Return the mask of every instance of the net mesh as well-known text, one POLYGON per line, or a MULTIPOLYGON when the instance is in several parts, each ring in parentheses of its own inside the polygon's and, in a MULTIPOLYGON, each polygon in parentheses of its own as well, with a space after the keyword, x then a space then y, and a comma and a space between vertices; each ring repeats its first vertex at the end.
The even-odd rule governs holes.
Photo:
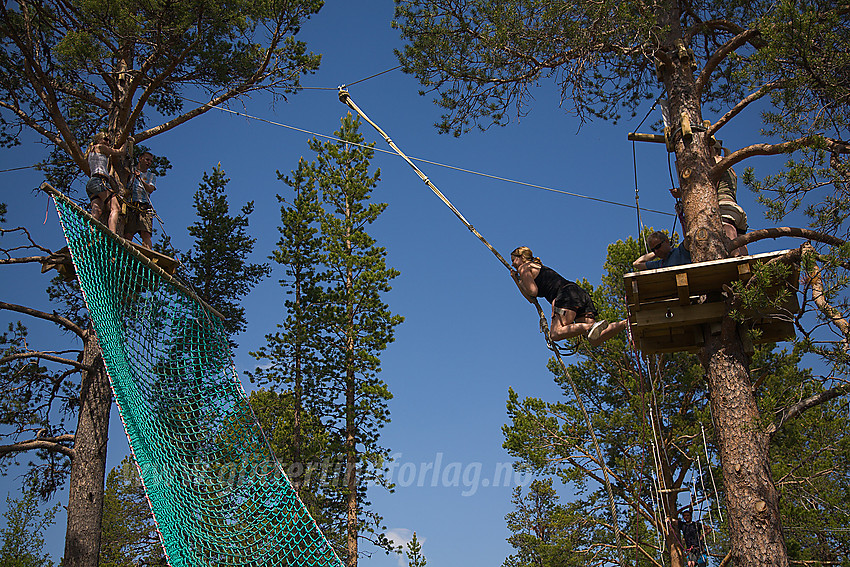
POLYGON ((229 566, 250 567, 300 566, 342 566, 339 560, 302 503, 271 451, 250 407, 234 367, 228 340, 219 320, 195 295, 149 263, 62 194, 53 193, 84 296, 99 340, 118 406, 171 567, 229 566))

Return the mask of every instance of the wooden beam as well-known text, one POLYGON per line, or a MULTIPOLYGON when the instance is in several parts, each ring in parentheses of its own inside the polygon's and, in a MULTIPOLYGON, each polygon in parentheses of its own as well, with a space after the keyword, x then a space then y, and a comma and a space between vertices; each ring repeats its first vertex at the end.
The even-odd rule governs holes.
POLYGON ((680 305, 686 305, 690 304, 690 297, 687 272, 676 273, 676 283, 678 296, 680 305))
POLYGON ((665 136, 658 134, 649 134, 632 132, 628 134, 628 140, 631 141, 654 142, 657 143, 666 143, 665 136))
POLYGON ((725 302, 713 302, 704 304, 688 305, 679 305, 669 304, 666 309, 646 309, 636 314, 634 319, 639 328, 645 328, 650 329, 654 327, 662 328, 687 326, 707 323, 721 319, 726 315, 727 309, 725 302))

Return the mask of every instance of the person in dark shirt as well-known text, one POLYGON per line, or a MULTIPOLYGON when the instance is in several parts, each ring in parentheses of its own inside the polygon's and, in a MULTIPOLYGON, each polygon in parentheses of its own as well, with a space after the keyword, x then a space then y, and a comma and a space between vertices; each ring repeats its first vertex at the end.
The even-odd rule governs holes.
POLYGON ((556 341, 583 335, 587 337, 592 345, 596 346, 609 339, 627 327, 628 321, 624 320, 610 324, 604 320, 597 320, 598 312, 589 294, 575 283, 565 279, 554 270, 543 265, 539 258, 534 257, 530 249, 524 246, 512 251, 511 258, 513 267, 512 276, 523 295, 530 300, 539 297, 543 297, 552 304, 552 318, 550 328, 550 339, 556 341))
POLYGON ((686 555, 688 567, 704 567, 707 563, 705 553, 704 530, 701 522, 692 520, 692 513, 689 509, 682 512, 682 519, 678 521, 677 528, 682 539, 686 555))

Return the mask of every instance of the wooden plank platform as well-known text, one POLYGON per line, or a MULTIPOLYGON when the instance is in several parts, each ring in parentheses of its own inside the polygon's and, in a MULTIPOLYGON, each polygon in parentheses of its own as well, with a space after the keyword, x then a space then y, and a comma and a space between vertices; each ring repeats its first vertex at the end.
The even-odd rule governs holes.
MULTIPOLYGON (((66 282, 76 279, 76 274, 69 249, 67 246, 51 254, 42 264, 41 272, 44 273, 52 269, 56 269, 66 282)), ((133 247, 133 249, 164 270, 169 275, 173 275, 179 263, 175 259, 132 242, 125 241, 133 247)))
POLYGON ((147 258, 153 263, 163 269, 167 274, 172 275, 175 273, 176 269, 179 264, 177 260, 151 249, 146 248, 133 242, 129 242, 135 250, 147 258))
MULTIPOLYGON (((724 284, 728 285, 735 281, 747 281, 752 275, 755 265, 783 255, 789 251, 785 250, 749 256, 649 270, 625 274, 624 279, 632 333, 641 351, 649 354, 653 353, 682 351, 695 352, 704 344, 705 333, 717 328, 729 309, 723 291, 724 284)), ((744 313, 748 318, 747 327, 759 330, 761 335, 757 342, 775 342, 793 338, 795 334, 794 326, 788 317, 800 311, 796 293, 799 275, 795 268, 784 284, 795 291, 777 313, 744 313)), ((767 293, 778 293, 779 286, 767 293)))

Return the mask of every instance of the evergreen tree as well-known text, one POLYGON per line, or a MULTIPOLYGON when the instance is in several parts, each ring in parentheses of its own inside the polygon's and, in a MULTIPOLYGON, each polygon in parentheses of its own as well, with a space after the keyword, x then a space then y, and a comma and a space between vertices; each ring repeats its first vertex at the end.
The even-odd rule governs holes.
MULTIPOLYGON (((649 566, 668 561, 675 567, 683 566, 682 549, 673 522, 682 506, 694 506, 695 517, 713 528, 715 535, 708 539, 709 552, 722 558, 728 553, 728 524, 718 521, 719 496, 713 489, 722 472, 716 459, 717 450, 703 368, 695 355, 680 353, 639 357, 626 343, 626 336, 617 336, 598 349, 578 348, 579 360, 566 367, 570 379, 577 385, 602 445, 605 464, 609 469, 618 508, 628 520, 621 532, 632 564, 649 566)), ((850 423, 846 417, 846 401, 837 398, 823 403, 812 413, 789 413, 800 398, 808 399, 823 389, 811 371, 800 369, 800 356, 765 345, 756 351, 752 362, 759 378, 755 390, 762 415, 778 416, 764 428, 771 434, 773 471, 781 496, 784 525, 796 527, 786 533, 791 560, 828 559, 824 546, 842 550, 847 538, 834 527, 847 521, 848 476, 842 463, 848 454, 844 435, 850 423)), ((569 488, 569 504, 557 508, 561 538, 560 549, 582 565, 591 560, 615 564, 610 521, 601 505, 606 499, 600 464, 589 440, 583 415, 577 408, 567 378, 553 359, 549 366, 565 396, 559 401, 522 397, 512 389, 508 401, 509 424, 504 427, 506 449, 519 460, 519 465, 537 474, 555 476, 569 488)), ((633 238, 610 245, 603 285, 593 290, 594 301, 605 317, 617 318, 623 311, 623 273, 639 246, 633 238)), ((517 511, 507 519, 513 532, 516 517, 527 518, 535 507, 515 499, 517 511)), ((538 540, 524 535, 515 541, 533 550, 538 540)), ((529 554, 511 556, 518 561, 529 554)))
MULTIPOLYGON (((244 308, 239 306, 239 300, 264 277, 271 273, 268 264, 253 264, 245 261, 253 250, 256 239, 248 236, 249 215, 253 212, 253 201, 242 206, 240 215, 230 216, 229 205, 225 189, 229 181, 220 166, 216 166, 211 175, 205 174, 194 196, 194 205, 199 219, 187 230, 194 239, 193 247, 187 254, 184 263, 188 271, 188 280, 201 298, 212 306, 224 316, 223 325, 231 335, 245 330, 244 308)), ((235 342, 231 340, 231 346, 236 347, 235 342)))
MULTIPOLYGON (((281 238, 272 258, 285 267, 286 277, 280 281, 290 297, 285 302, 287 317, 279 332, 267 336, 267 343, 255 356, 270 363, 254 372, 253 380, 290 389, 297 423, 303 423, 307 415, 319 417, 328 434, 328 448, 336 452, 322 494, 324 510, 319 514, 332 524, 326 531, 333 541, 339 533, 342 537, 340 554, 351 567, 358 563, 358 540, 366 538, 387 551, 394 548, 382 532, 380 516, 370 509, 365 490, 370 482, 381 482, 381 473, 388 451, 379 445, 379 429, 390 420, 386 402, 392 397, 385 382, 379 378, 380 354, 394 338, 394 328, 403 318, 392 314, 380 297, 390 290, 389 282, 399 273, 385 265, 385 252, 365 230, 387 206, 370 200, 380 172, 369 172, 373 150, 363 145, 358 122, 349 115, 342 119, 342 128, 335 134, 342 142, 309 142, 318 159, 312 163, 301 160, 291 177, 280 177, 294 190, 290 201, 281 197, 281 238)), ((305 450, 310 437, 302 425, 294 428, 291 442, 303 459, 317 458, 305 450)))
MULTIPOLYGON (((44 157, 47 179, 69 192, 77 176, 91 173, 83 153, 88 141, 98 130, 107 130, 117 149, 132 135, 137 144, 174 128, 220 104, 240 98, 256 90, 282 97, 295 91, 301 74, 317 69, 319 58, 294 38, 303 22, 320 9, 322 0, 297 0, 285 3, 137 2, 22 1, 0 5, 0 114, 0 146, 16 145, 22 128, 32 132, 52 150, 44 157), (204 103, 185 107, 184 90, 209 93, 204 103)), ((0 303, 0 308, 51 324, 80 337, 78 352, 55 353, 47 344, 42 349, 21 341, 22 332, 8 333, 4 347, 0 399, 6 408, 22 389, 31 393, 19 417, 7 418, 15 424, 5 439, 25 434, 0 448, 4 466, 25 452, 37 452, 43 460, 33 459, 36 474, 51 481, 47 494, 70 473, 65 567, 93 567, 97 564, 111 393, 93 330, 54 312, 55 307, 20 305, 12 301, 0 303), (64 426, 68 415, 78 416, 77 428, 64 426)), ((4 232, 2 265, 44 262, 52 251, 33 242, 24 228, 15 233, 23 243, 11 241, 4 232)), ((126 186, 129 161, 116 165, 115 181, 126 186)))
POLYGON ((148 503, 135 461, 131 455, 124 458, 120 464, 109 472, 106 483, 99 562, 100 567, 135 567, 142 564, 151 565, 166 565, 165 558, 155 522, 148 503))
POLYGON ((425 567, 427 563, 425 556, 422 553, 421 544, 418 539, 416 533, 414 530, 411 541, 407 542, 407 549, 406 554, 408 561, 408 567, 425 567))
POLYGON ((389 451, 379 445, 380 430, 389 420, 387 402, 392 396, 385 382, 378 377, 380 370, 380 354, 394 339, 394 329, 403 318, 392 314, 380 297, 391 289, 389 283, 399 273, 385 264, 386 251, 365 231, 386 208, 386 204, 371 201, 371 193, 379 178, 379 171, 369 172, 373 149, 362 146, 363 136, 359 132, 359 122, 349 114, 341 120, 342 126, 334 135, 343 142, 320 143, 314 139, 309 144, 318 157, 310 172, 320 189, 325 209, 321 221, 323 273, 321 277, 324 284, 322 317, 325 327, 326 355, 325 364, 334 369, 326 384, 325 415, 337 428, 343 439, 344 477, 345 520, 347 540, 345 557, 348 567, 356 567, 358 558, 358 539, 373 536, 373 543, 390 548, 390 543, 380 532, 380 516, 369 510, 365 491, 368 483, 378 480, 389 451))
POLYGON ((506 516, 507 525, 512 534, 507 540, 517 552, 505 560, 502 567, 562 567, 583 565, 587 563, 584 554, 576 550, 577 543, 589 540, 584 529, 591 526, 562 506, 558 502, 559 497, 553 487, 553 480, 549 479, 531 481, 527 495, 523 495, 521 487, 515 487, 512 502, 517 508, 506 516), (571 530, 567 528, 570 521, 582 524, 571 530))
MULTIPOLYGON (((739 3, 715 0, 692 2, 627 0, 569 1, 403 0, 397 5, 397 25, 408 44, 398 56, 406 71, 416 75, 422 85, 437 95, 437 101, 446 111, 440 129, 458 135, 476 125, 506 124, 511 107, 524 114, 532 98, 531 88, 551 78, 581 120, 594 117, 617 120, 624 109, 633 115, 646 100, 665 99, 670 123, 663 138, 676 160, 684 217, 683 227, 694 262, 723 259, 738 245, 781 234, 804 236, 835 247, 845 243, 846 225, 847 116, 848 11, 840 4, 818 0, 739 3), (841 237, 809 228, 786 227, 776 231, 755 231, 729 242, 722 231, 715 185, 727 169, 752 157, 796 152, 799 156, 780 177, 767 181, 762 189, 777 191, 781 201, 804 208, 815 202, 809 210, 831 226, 840 225, 841 237), (715 163, 712 147, 723 127, 758 104, 766 105, 766 142, 756 139, 762 132, 755 128, 746 144, 715 163), (821 199, 823 186, 834 186, 838 199, 821 199), (703 122, 716 111, 724 113, 714 120, 703 122)), ((769 437, 753 393, 750 360, 733 318, 727 317, 719 334, 707 336, 699 357, 708 383, 723 473, 734 560, 742 566, 787 565, 778 491, 770 474, 769 437)), ((838 334, 832 348, 811 349, 826 357, 842 375, 850 329, 843 294, 847 285, 843 275, 846 246, 820 257, 808 254, 809 289, 821 319, 803 319, 807 334, 824 322, 838 334), (818 266, 843 266, 834 278, 811 271, 818 266)), ((811 408, 830 395, 842 395, 850 389, 835 376, 824 380, 825 394, 800 407, 811 408)), ((747 290, 737 289, 738 295, 761 294, 755 279, 747 290)), ((803 248, 783 258, 784 263, 799 261, 803 248)))
POLYGON ((8 496, 6 500, 8 508, 4 515, 7 524, 0 531, 0 564, 4 567, 53 567, 53 563, 43 551, 44 543, 44 531, 53 523, 58 504, 43 512, 38 507, 39 496, 35 491, 27 491, 19 499, 13 499, 8 496))
MULTIPOLYGON (((284 196, 276 195, 281 205, 281 224, 278 228, 281 236, 272 255, 273 260, 285 268, 285 276, 279 282, 289 296, 284 303, 287 314, 284 324, 278 325, 279 331, 266 336, 266 344, 252 355, 259 359, 267 364, 256 369, 250 378, 256 383, 290 387, 293 401, 292 463, 310 463, 315 457, 301 450, 305 441, 301 423, 304 412, 315 408, 320 397, 323 366, 321 362, 322 334, 323 327, 320 308, 321 286, 315 272, 320 263, 321 245, 318 225, 322 210, 314 180, 309 175, 309 164, 301 159, 291 178, 278 173, 278 177, 293 189, 291 204, 284 196)), ((293 481, 298 490, 299 482, 296 477, 293 481)))

